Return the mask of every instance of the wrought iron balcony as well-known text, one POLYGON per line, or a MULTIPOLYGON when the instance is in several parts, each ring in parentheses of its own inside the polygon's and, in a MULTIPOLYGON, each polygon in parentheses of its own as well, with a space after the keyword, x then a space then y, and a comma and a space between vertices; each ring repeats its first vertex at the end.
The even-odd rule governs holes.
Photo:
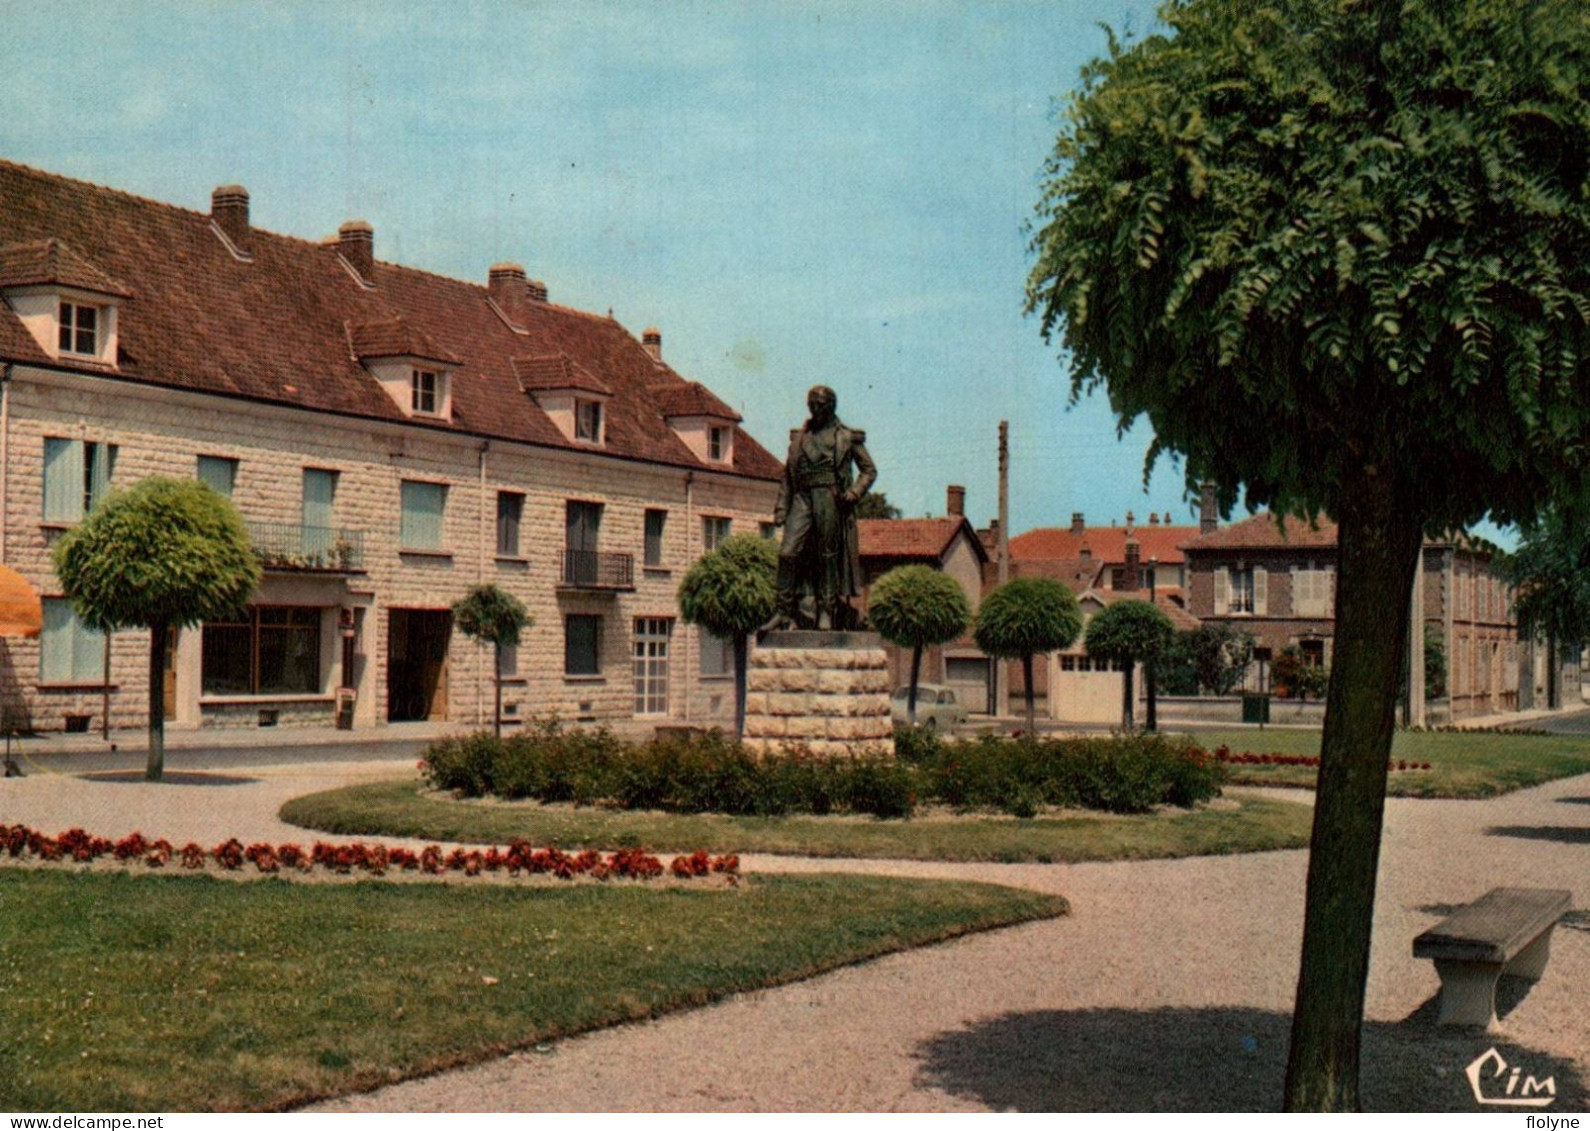
POLYGON ((364 570, 363 543, 364 531, 292 524, 249 521, 246 525, 256 553, 265 569, 276 571, 311 571, 345 573, 358 573, 364 570))
POLYGON ((561 584, 568 588, 596 590, 630 590, 634 588, 633 575, 633 555, 624 553, 611 553, 576 550, 564 550, 561 584))

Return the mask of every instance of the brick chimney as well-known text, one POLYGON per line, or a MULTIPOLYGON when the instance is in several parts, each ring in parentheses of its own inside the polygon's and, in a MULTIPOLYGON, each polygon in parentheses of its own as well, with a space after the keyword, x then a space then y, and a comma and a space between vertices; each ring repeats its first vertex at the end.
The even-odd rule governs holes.
POLYGON ((547 284, 542 281, 533 279, 528 281, 527 289, 530 301, 540 303, 548 303, 548 291, 547 284))
POLYGON ((652 326, 645 329, 642 335, 642 342, 645 349, 655 362, 662 362, 662 336, 659 328, 652 326))
POLYGON ((1219 516, 1216 495, 1217 488, 1213 482, 1206 482, 1201 485, 1200 494, 1199 534, 1207 534, 1217 530, 1219 523, 1219 516))
POLYGON ((249 195, 244 186, 233 184, 220 186, 213 191, 211 219, 240 254, 249 254, 251 238, 249 214, 249 195))
POLYGON ((362 220, 351 220, 341 225, 338 230, 338 252, 365 284, 374 284, 373 226, 362 220))
POLYGON ((1084 516, 1082 512, 1073 512, 1071 518, 1070 532, 1074 534, 1081 534, 1085 531, 1084 516))
POLYGON ((1149 521, 1151 526, 1157 526, 1159 523, 1159 515, 1155 512, 1150 512, 1149 521))
POLYGON ((513 262, 500 262, 490 266, 488 278, 488 295, 509 322, 520 328, 524 328, 524 313, 530 301, 523 267, 513 262))
POLYGON ((965 486, 949 485, 947 489, 946 510, 947 515, 951 517, 964 517, 965 486))
POLYGON ((1133 592, 1138 591, 1141 583, 1140 546, 1136 539, 1129 537, 1125 543, 1125 567, 1122 587, 1122 591, 1133 592))
POLYGON ((1134 529, 1135 519, 1134 511, 1128 510, 1125 517, 1125 528, 1129 534, 1134 529))

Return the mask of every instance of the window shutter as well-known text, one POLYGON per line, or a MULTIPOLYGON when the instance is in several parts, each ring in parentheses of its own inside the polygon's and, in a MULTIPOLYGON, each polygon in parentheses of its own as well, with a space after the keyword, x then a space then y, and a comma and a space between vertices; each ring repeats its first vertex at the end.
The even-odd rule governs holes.
POLYGON ((66 601, 61 599, 44 599, 43 604, 43 625, 40 637, 40 680, 44 683, 61 683, 71 680, 72 648, 72 613, 66 601))
POLYGON ((1252 571, 1253 583, 1253 614, 1258 615, 1267 615, 1267 594, 1268 570, 1261 566, 1255 566, 1252 571))
POLYGON ((44 520, 51 522, 75 522, 83 518, 84 485, 85 481, 84 444, 80 441, 46 437, 44 472, 44 520))
POLYGON ((1220 567, 1213 570, 1214 584, 1214 614, 1223 615, 1229 612, 1231 583, 1229 567, 1220 567))
POLYGON ((400 547, 411 549, 440 549, 442 545, 445 488, 439 484, 405 481, 401 485, 400 547))
MULTIPOLYGON (((1334 616, 1335 571, 1333 567, 1326 566, 1322 575, 1323 583, 1324 613, 1328 616, 1334 616)), ((1417 615, 1422 616, 1422 612, 1417 615)))
POLYGON ((72 617, 74 631, 72 638, 72 680, 80 682, 102 681, 104 677, 104 635, 87 627, 74 613, 72 617))
POLYGON ((116 446, 104 443, 86 444, 89 459, 88 502, 90 508, 97 505, 109 492, 113 473, 116 446))

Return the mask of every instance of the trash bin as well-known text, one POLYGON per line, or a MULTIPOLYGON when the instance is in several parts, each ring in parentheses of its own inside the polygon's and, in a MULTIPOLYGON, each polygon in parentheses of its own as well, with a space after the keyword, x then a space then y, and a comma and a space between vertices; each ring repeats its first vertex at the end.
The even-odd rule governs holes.
POLYGON ((1250 723, 1265 724, 1270 721, 1270 695, 1263 693, 1243 693, 1242 698, 1242 723, 1250 723))

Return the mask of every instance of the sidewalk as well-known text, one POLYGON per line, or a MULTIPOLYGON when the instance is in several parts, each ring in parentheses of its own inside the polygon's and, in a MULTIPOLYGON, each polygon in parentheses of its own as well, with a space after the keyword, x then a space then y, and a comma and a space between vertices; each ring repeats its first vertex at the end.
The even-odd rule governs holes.
MULTIPOLYGON (((426 741, 471 731, 475 727, 458 723, 420 722, 388 724, 372 728, 345 730, 329 727, 166 728, 163 747, 168 751, 274 746, 313 746, 426 741)), ((113 751, 126 754, 147 752, 147 730, 140 728, 112 730, 108 741, 97 732, 78 734, 49 732, 13 739, 13 745, 32 754, 103 753, 113 751)))

